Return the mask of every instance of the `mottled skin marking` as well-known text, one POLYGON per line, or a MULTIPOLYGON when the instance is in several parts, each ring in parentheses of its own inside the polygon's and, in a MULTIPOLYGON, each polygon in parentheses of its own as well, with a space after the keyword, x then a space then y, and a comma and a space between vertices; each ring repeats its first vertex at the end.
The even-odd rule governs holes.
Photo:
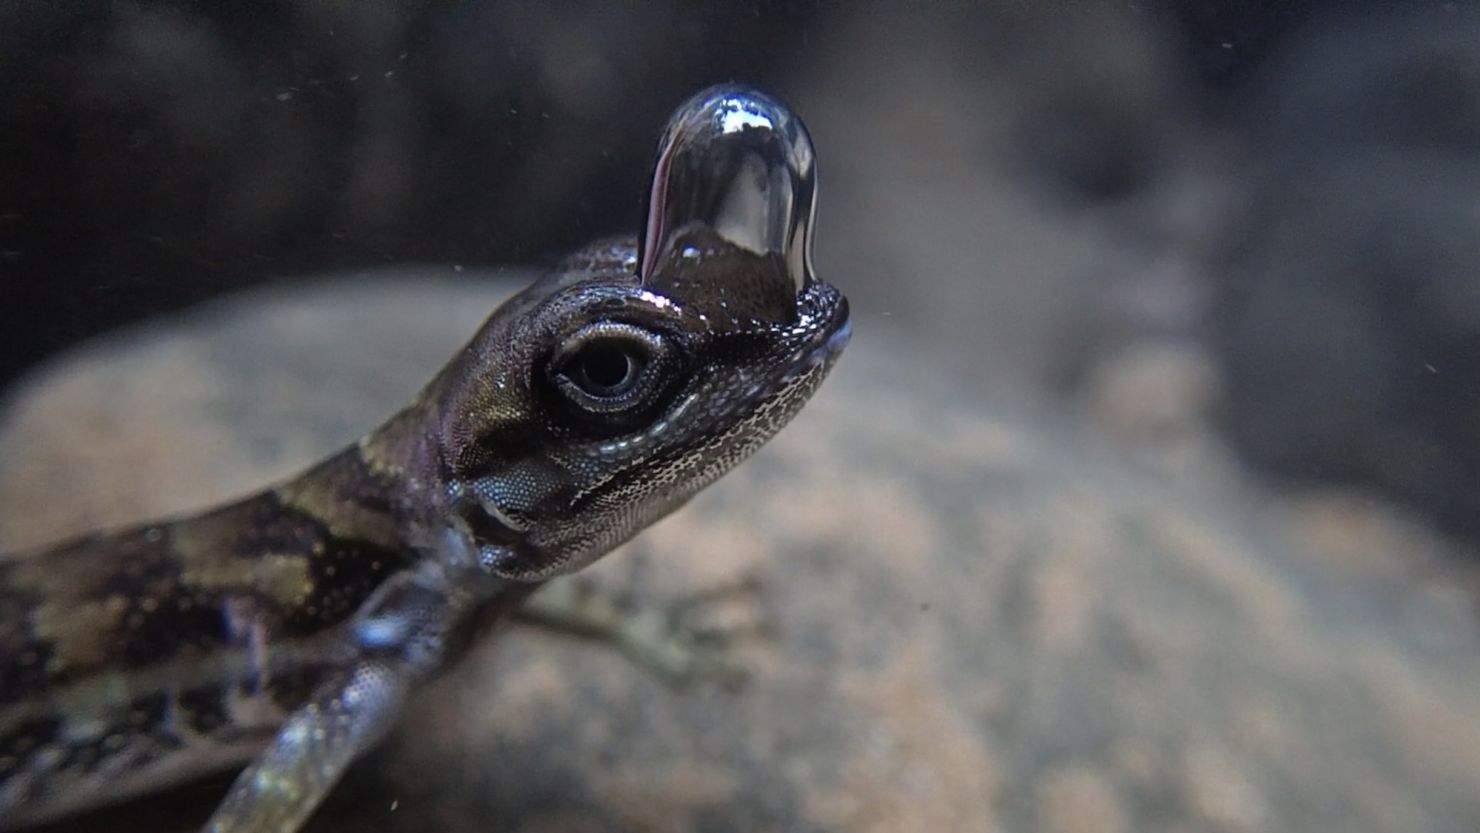
POLYGON ((352 448, 285 486, 195 518, 80 539, 54 547, 42 557, 18 557, 0 563, 0 642, 18 647, 0 654, 0 702, 12 703, 105 671, 140 669, 202 657, 261 638, 277 643, 311 636, 349 617, 387 575, 406 566, 409 559, 386 498, 401 484, 373 478, 352 448))
POLYGON ((0 808, 49 802, 82 792, 94 781, 139 773, 179 756, 220 768, 239 763, 253 754, 341 663, 334 655, 335 632, 389 576, 406 568, 413 554, 403 543, 388 497, 403 484, 374 476, 353 447, 282 487, 194 518, 79 539, 0 563, 0 808))
POLYGON ((735 88, 716 88, 681 108, 660 155, 651 208, 674 238, 649 235, 646 254, 631 239, 595 243, 501 307, 412 403, 364 439, 284 484, 199 516, 86 537, 0 561, 0 828, 52 818, 252 759, 205 828, 220 833, 296 831, 351 762, 390 728, 410 690, 442 669, 546 580, 588 564, 681 504, 763 444, 799 410, 822 381, 849 337, 847 301, 835 289, 813 278, 805 254, 811 210, 811 148, 803 127, 773 100, 735 88), (746 120, 717 118, 741 109, 746 120))

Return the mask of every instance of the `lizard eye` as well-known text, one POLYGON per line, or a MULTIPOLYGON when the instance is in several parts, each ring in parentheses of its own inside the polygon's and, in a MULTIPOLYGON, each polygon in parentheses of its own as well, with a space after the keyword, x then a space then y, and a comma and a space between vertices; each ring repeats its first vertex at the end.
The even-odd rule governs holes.
POLYGON ((660 385, 661 370, 667 359, 667 346, 660 336, 627 324, 603 322, 585 327, 566 340, 557 351, 551 364, 552 380, 564 396, 583 411, 598 414, 611 414, 634 411, 648 405, 660 385))
POLYGON ((586 345, 572 357, 565 375, 589 396, 605 399, 619 397, 629 392, 637 382, 646 362, 646 357, 623 349, 619 344, 595 343, 586 345))

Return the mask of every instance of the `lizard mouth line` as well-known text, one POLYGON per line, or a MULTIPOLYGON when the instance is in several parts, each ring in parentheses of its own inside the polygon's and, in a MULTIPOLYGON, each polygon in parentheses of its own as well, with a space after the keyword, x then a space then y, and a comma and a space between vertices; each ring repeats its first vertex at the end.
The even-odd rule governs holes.
POLYGON ((846 317, 846 311, 844 311, 845 318, 839 326, 831 332, 817 352, 825 353, 829 357, 834 357, 841 353, 850 341, 852 334, 852 324, 851 317, 846 317))
POLYGON ((456 515, 464 522, 470 536, 476 544, 510 545, 520 542, 524 532, 495 505, 490 501, 477 498, 461 500, 455 510, 456 515))
POLYGON ((806 359, 797 363, 784 375, 786 379, 811 371, 821 365, 831 365, 843 351, 851 340, 852 332, 852 322, 849 308, 845 299, 839 297, 828 312, 829 322, 812 338, 810 351, 798 354, 806 359))
POLYGON ((845 318, 842 324, 826 334, 806 355, 805 360, 794 365, 788 369, 782 378, 787 381, 815 371, 820 367, 827 367, 837 360, 850 340, 852 333, 852 324, 850 319, 845 318))

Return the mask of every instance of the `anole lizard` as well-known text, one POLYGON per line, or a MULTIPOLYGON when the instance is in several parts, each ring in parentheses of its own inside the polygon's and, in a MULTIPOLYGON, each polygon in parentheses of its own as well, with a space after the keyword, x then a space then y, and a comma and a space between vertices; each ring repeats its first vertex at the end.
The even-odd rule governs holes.
POLYGON ((360 441, 287 482, 201 515, 93 535, 0 560, 0 829, 47 820, 175 784, 212 770, 247 764, 203 829, 217 833, 294 833, 352 763, 392 726, 408 693, 438 672, 548 579, 583 567, 651 524, 752 453, 795 415, 826 375, 851 333, 846 299, 813 275, 809 256, 815 181, 813 149, 803 124, 778 101, 749 89, 717 86, 679 107, 660 142, 642 239, 593 243, 501 307, 410 405, 360 441))

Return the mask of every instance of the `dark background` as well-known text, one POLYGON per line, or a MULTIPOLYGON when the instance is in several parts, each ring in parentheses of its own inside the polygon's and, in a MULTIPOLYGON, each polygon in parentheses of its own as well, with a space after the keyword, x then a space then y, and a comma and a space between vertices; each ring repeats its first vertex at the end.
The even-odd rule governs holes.
POLYGON ((619 10, 588 4, 334 2, 3 4, 0 21, 0 385, 83 338, 254 284, 409 262, 464 265, 543 262, 594 236, 636 229, 652 144, 670 108, 705 83, 740 79, 777 90, 813 125, 823 174, 818 266, 853 295, 862 320, 914 342, 967 386, 1083 414, 1090 424, 1129 444, 1214 433, 1277 483, 1384 494, 1460 536, 1480 537, 1480 20, 1471 3, 1157 3, 941 5, 918 9, 842 4, 651 4, 619 10))

